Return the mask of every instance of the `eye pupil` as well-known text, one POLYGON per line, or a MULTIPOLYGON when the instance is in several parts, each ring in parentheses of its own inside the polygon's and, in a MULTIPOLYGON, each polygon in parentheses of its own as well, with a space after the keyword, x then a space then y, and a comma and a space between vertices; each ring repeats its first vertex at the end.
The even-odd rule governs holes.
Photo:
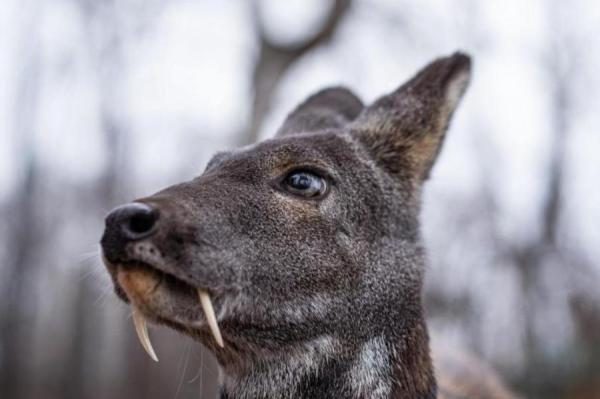
POLYGON ((301 189, 306 189, 310 188, 312 180, 311 177, 303 173, 299 173, 292 175, 290 178, 290 183, 294 188, 301 189))
POLYGON ((305 171, 293 171, 283 180, 283 188, 292 194, 307 198, 311 198, 323 194, 326 190, 326 184, 323 178, 311 172, 305 171))

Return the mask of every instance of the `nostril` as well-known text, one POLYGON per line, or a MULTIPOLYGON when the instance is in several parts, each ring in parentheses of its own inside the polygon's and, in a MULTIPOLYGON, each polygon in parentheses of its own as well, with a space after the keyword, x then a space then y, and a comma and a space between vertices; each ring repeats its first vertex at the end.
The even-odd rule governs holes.
POLYGON ((138 202, 133 202, 116 208, 109 213, 106 220, 106 225, 105 236, 109 239, 122 244, 131 241, 139 240, 148 236, 154 232, 159 216, 158 210, 146 204, 138 202))
POLYGON ((158 209, 142 202, 135 202, 123 205, 112 210, 107 216, 105 221, 106 225, 101 241, 103 252, 108 260, 115 261, 122 257, 128 243, 138 241, 150 236, 156 232, 160 214, 158 209))
POLYGON ((132 215, 129 220, 126 228, 131 232, 137 235, 142 235, 152 230, 156 221, 155 215, 152 211, 148 213, 137 213, 132 215))
POLYGON ((138 240, 146 237, 153 232, 158 218, 158 212, 153 208, 143 203, 134 202, 123 207, 120 213, 120 225, 123 235, 130 240, 138 240))

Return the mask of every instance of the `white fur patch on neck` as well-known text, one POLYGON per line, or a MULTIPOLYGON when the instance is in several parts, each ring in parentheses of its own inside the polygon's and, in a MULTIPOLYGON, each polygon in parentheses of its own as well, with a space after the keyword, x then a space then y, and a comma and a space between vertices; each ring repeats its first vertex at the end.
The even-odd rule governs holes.
POLYGON ((379 336, 373 338, 364 344, 354 365, 350 372, 350 380, 351 388, 357 398, 386 398, 390 395, 392 386, 391 381, 391 377, 390 354, 383 337, 379 336))

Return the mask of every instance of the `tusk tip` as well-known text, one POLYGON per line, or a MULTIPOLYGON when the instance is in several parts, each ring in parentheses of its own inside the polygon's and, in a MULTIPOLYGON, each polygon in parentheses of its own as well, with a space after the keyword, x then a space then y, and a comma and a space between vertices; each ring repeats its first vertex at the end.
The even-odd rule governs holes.
POLYGON ((197 293, 209 327, 215 341, 219 347, 224 348, 224 343, 218 324, 212 303, 209 294, 205 291, 201 289, 197 289, 197 293))
POLYGON ((146 321, 144 317, 138 309, 134 306, 132 306, 132 315, 135 328, 139 341, 146 352, 153 361, 157 362, 159 361, 157 356, 150 341, 146 321))

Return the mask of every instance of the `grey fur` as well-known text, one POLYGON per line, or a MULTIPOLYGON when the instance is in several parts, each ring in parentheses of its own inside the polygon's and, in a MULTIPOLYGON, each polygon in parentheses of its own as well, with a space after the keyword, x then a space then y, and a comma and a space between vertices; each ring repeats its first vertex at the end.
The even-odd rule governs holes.
POLYGON ((451 115, 467 85, 470 68, 470 58, 458 53, 431 63, 405 85, 366 108, 348 89, 334 88, 318 92, 292 112, 275 138, 240 150, 217 154, 200 177, 139 200, 160 211, 159 227, 152 236, 139 242, 119 243, 108 229, 102 242, 118 295, 135 303, 150 320, 164 324, 197 338, 214 352, 224 370, 223 398, 434 398, 436 392, 421 301, 424 260, 418 220, 421 187, 439 151, 451 115), (299 199, 277 187, 283 175, 296 168, 316 168, 328 175, 329 193, 320 199, 299 199), (150 294, 134 295, 118 284, 117 273, 130 267, 150 268, 162 278, 150 294), (193 292, 198 287, 208 290, 213 300, 226 347, 215 346, 193 292))

